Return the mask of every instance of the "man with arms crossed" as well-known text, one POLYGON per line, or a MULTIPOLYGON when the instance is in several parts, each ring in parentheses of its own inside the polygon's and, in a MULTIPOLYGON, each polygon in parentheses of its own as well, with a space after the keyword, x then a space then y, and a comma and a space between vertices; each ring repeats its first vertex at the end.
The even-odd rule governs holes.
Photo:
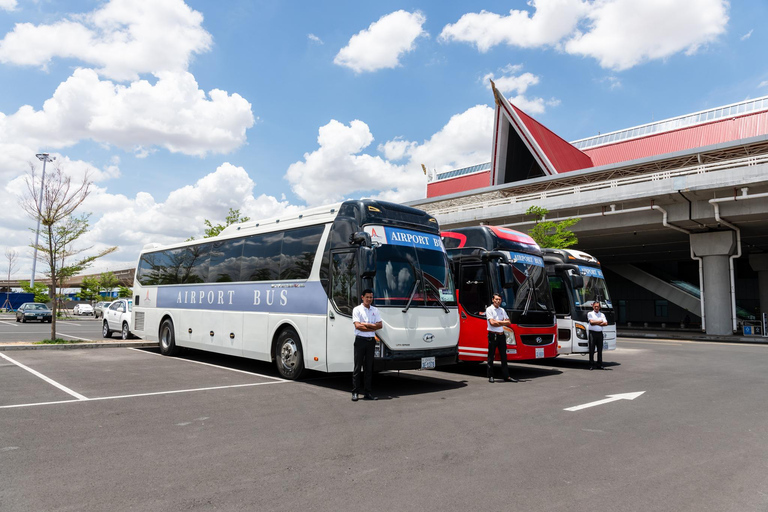
POLYGON ((589 329, 588 327, 589 343, 589 360, 590 364, 589 369, 593 371, 594 365, 594 353, 596 348, 598 359, 598 369, 603 369, 602 361, 603 341, 603 327, 608 325, 606 317, 600 310, 600 302, 596 300, 593 304, 593 311, 588 313, 589 329))
POLYGON ((502 366, 502 374, 505 382, 517 382, 517 379, 511 378, 509 374, 506 349, 506 339, 503 328, 512 324, 505 310, 501 306, 502 298, 500 294, 495 293, 492 300, 493 304, 486 309, 486 313, 488 336, 488 344, 487 375, 490 383, 494 383, 494 361, 496 349, 498 349, 502 366))
POLYGON ((365 289, 362 294, 362 303, 353 309, 353 320, 355 329, 353 382, 352 401, 357 401, 361 388, 361 374, 364 364, 364 372, 365 384, 363 389, 365 400, 375 400, 379 399, 371 394, 375 338, 375 331, 382 328, 382 321, 378 309, 372 305, 374 297, 372 289, 365 289))

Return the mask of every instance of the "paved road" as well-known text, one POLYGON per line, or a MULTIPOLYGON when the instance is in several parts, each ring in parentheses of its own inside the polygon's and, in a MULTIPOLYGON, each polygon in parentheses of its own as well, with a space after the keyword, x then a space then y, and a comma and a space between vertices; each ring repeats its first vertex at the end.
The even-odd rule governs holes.
MULTIPOLYGON (((40 341, 44 339, 50 339, 51 324, 39 322, 28 322, 24 323, 16 322, 14 314, 1 314, 0 319, 0 343, 21 341, 30 342, 40 341)), ((101 329, 102 321, 91 316, 83 316, 57 320, 57 337, 64 339, 75 340, 102 340, 101 329)), ((118 338, 120 333, 114 333, 113 337, 118 338)))
POLYGON ((202 510, 285 511, 392 510, 415 511, 521 510, 530 511, 764 511, 768 509, 768 383, 767 346, 627 340, 605 358, 612 363, 606 371, 587 371, 584 358, 564 358, 540 364, 513 365, 513 372, 522 382, 488 384, 481 365, 460 366, 441 371, 386 373, 376 377, 379 402, 350 402, 350 375, 311 374, 304 382, 284 382, 268 364, 191 352, 180 358, 165 358, 150 350, 123 349, 0 352, 0 377, 0 511, 138 510, 202 510), (607 395, 646 391, 633 401, 621 400, 573 412, 564 409, 602 399, 607 395))

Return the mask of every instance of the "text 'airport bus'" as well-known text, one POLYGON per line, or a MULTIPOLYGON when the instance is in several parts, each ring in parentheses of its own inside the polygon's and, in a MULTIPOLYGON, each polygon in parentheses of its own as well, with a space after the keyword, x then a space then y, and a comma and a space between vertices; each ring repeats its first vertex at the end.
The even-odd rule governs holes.
POLYGON ((589 254, 574 249, 554 249, 544 248, 543 252, 558 323, 558 345, 560 354, 588 354, 588 323, 587 315, 592 309, 593 302, 600 301, 602 311, 605 315, 609 326, 603 327, 604 350, 616 350, 616 326, 614 309, 599 261, 589 254))
POLYGON ((460 317, 459 361, 486 361, 488 352, 486 308, 491 305, 494 292, 502 295, 502 307, 506 310, 512 325, 504 328, 507 344, 507 360, 525 360, 557 357, 555 316, 541 250, 532 238, 525 234, 509 229, 492 226, 479 226, 454 229, 442 232, 443 241, 451 261, 456 283, 460 317))
POLYGON ((135 280, 133 332, 149 340, 159 340, 162 354, 173 355, 180 346, 275 362, 280 374, 287 379, 298 379, 305 368, 327 372, 350 372, 353 368, 354 329, 351 310, 360 303, 361 290, 372 288, 384 325, 377 333, 374 370, 431 368, 456 362, 459 325, 452 277, 436 220, 421 210, 376 200, 355 200, 266 221, 250 221, 225 228, 218 237, 161 247, 153 244, 145 246, 140 257, 135 280))

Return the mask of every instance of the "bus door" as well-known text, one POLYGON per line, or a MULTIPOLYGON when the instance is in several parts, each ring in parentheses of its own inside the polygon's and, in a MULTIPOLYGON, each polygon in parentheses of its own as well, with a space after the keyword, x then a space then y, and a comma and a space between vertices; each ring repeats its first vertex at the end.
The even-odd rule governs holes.
POLYGON ((571 309, 571 299, 564 279, 559 275, 550 275, 548 278, 557 319, 557 342, 559 347, 558 352, 562 354, 569 354, 573 352, 573 345, 574 340, 573 323, 571 309))
POLYGON ((461 264, 460 269, 460 278, 458 286, 459 290, 458 297, 460 305, 460 337, 459 344, 460 360, 480 361, 487 359, 487 323, 485 319, 485 310, 490 304, 490 291, 485 264, 479 262, 470 264, 461 264))
POLYGON ((331 279, 328 309, 326 356, 328 372, 349 372, 353 370, 354 358, 354 325, 352 319, 352 311, 360 302, 360 292, 358 282, 357 250, 331 252, 329 275, 331 279))

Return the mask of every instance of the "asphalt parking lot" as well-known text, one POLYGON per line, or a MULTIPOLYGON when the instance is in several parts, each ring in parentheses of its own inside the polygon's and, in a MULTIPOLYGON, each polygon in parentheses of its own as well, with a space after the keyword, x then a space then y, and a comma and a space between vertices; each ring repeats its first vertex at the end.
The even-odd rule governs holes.
POLYGON ((0 506, 0 511, 138 510, 427 510, 644 511, 651 510, 740 511, 768 509, 768 375, 765 371, 766 346, 676 341, 621 340, 619 350, 606 355, 606 371, 587 371, 584 358, 562 358, 537 364, 513 364, 511 373, 522 382, 488 384, 483 365, 461 365, 435 371, 382 373, 374 379, 378 402, 350 402, 350 375, 311 374, 301 382, 282 381, 271 364, 189 351, 179 358, 161 357, 155 349, 23 350, 0 352, 0 506), (637 398, 609 401, 608 396, 642 392, 637 398))
MULTIPOLYGON (((36 321, 23 323, 15 321, 15 314, 0 314, 0 342, 35 342, 50 338, 51 324, 36 321)), ((74 316, 57 320, 57 337, 74 341, 94 341, 103 339, 101 329, 103 319, 97 319, 90 315, 84 316, 74 316)), ((112 338, 119 339, 120 333, 114 333, 112 338)))

